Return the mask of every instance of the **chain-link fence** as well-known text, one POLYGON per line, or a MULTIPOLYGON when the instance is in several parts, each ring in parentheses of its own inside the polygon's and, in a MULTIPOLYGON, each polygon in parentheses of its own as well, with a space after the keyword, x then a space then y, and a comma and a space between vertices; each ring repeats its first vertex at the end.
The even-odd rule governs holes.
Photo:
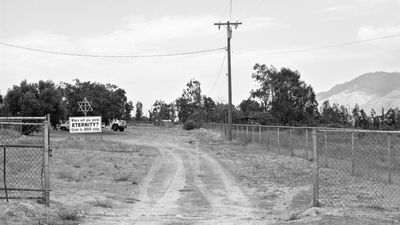
POLYGON ((346 199, 346 204, 356 207, 385 208, 400 209, 400 132, 346 130, 327 130, 321 129, 316 132, 319 172, 319 201, 324 204, 332 205, 343 204, 339 201, 332 201, 335 199, 346 199))
POLYGON ((0 117, 0 199, 4 199, 8 201, 11 199, 36 199, 44 203, 49 204, 49 169, 48 165, 49 155, 49 127, 48 118, 44 117, 0 117))
MULTIPOLYGON (((239 141, 247 143, 254 143, 263 145, 267 151, 274 152, 278 154, 300 157, 308 160, 312 158, 310 154, 311 148, 311 132, 312 128, 297 127, 277 126, 246 125, 244 124, 234 124, 232 127, 232 138, 239 141)), ((218 132, 225 137, 227 137, 227 131, 228 127, 227 124, 209 123, 204 126, 218 132)))
MULTIPOLYGON (((400 132, 372 131, 364 131, 360 130, 300 127, 270 126, 233 124, 232 129, 232 139, 243 142, 259 144, 265 146, 265 150, 279 154, 302 158, 309 160, 314 172, 313 186, 314 194, 312 201, 314 206, 319 204, 328 205, 349 205, 357 207, 400 209, 400 132)), ((210 123, 205 125, 206 128, 219 132, 222 136, 227 137, 227 124, 210 123)))

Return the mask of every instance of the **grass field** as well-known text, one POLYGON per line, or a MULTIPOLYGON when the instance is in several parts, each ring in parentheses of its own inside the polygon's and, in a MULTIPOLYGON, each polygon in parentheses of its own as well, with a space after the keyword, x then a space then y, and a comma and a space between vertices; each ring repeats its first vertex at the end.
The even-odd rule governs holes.
MULTIPOLYGON (((371 172, 371 177, 381 174, 382 176, 380 181, 368 179, 361 174, 369 174, 366 168, 375 169, 373 165, 367 163, 363 164, 360 155, 357 159, 359 164, 365 165, 357 167, 357 176, 351 176, 349 172, 341 167, 351 161, 347 152, 343 153, 339 150, 345 151, 348 147, 348 137, 340 137, 344 134, 333 133, 328 140, 329 165, 320 169, 320 193, 321 211, 310 209, 312 196, 313 170, 313 161, 305 160, 301 157, 290 157, 290 145, 281 142, 280 152, 277 148, 277 139, 276 130, 274 135, 270 134, 270 150, 266 146, 266 132, 261 134, 265 134, 260 140, 258 135, 254 135, 254 143, 251 132, 240 131, 233 134, 234 140, 232 144, 214 137, 207 135, 205 139, 212 140, 210 148, 220 156, 221 160, 230 165, 243 184, 250 188, 250 191, 255 193, 253 196, 262 207, 267 208, 272 204, 276 204, 276 199, 285 203, 280 212, 272 211, 275 216, 287 222, 291 221, 296 224, 395 224, 400 221, 399 207, 400 187, 396 177, 392 175, 393 183, 387 183, 387 170, 382 172, 378 170, 371 172), (311 218, 319 218, 316 222, 311 218)), ((292 132, 294 149, 305 150, 304 146, 305 132, 292 132)), ((280 130, 280 136, 281 140, 289 137, 289 131, 280 130)), ((369 137, 365 136, 360 145, 365 145, 369 137)), ((372 156, 364 156, 365 159, 372 158, 377 161, 381 160, 372 156)), ((324 139, 318 139, 320 146, 324 144, 324 139)), ((319 163, 324 164, 324 156, 319 163)), ((362 150, 358 153, 363 155, 362 150)), ((312 142, 310 137, 310 147, 312 142)))
MULTIPOLYGON (((266 131, 262 129, 261 136, 247 134, 245 130, 237 133, 234 142, 228 142, 218 133, 203 129, 190 131, 174 128, 137 127, 128 129, 124 132, 105 132, 101 135, 73 135, 61 132, 52 132, 53 159, 51 157, 51 207, 47 208, 30 201, 5 203, 0 201, 0 223, 17 224, 78 224, 107 219, 112 224, 118 224, 118 220, 126 215, 130 208, 141 210, 140 187, 145 184, 149 199, 160 197, 162 203, 166 204, 175 197, 182 212, 202 212, 211 206, 202 195, 219 196, 226 189, 218 178, 225 170, 230 172, 234 178, 227 180, 233 184, 238 183, 248 197, 255 212, 248 222, 260 222, 255 224, 395 224, 400 221, 400 214, 397 206, 381 204, 398 192, 397 177, 392 173, 393 184, 387 184, 387 168, 382 164, 382 180, 367 179, 362 175, 368 170, 360 165, 376 165, 372 163, 364 163, 360 158, 366 150, 360 147, 370 137, 364 136, 357 142, 359 152, 355 176, 351 176, 348 169, 352 162, 348 150, 349 137, 328 136, 328 154, 321 153, 320 186, 321 208, 311 208, 312 185, 314 166, 314 161, 305 159, 304 148, 305 132, 284 130, 280 131, 279 152, 277 148, 277 136, 271 132, 269 137, 270 149, 266 144, 266 131), (196 169, 196 155, 201 162, 196 169), (201 189, 203 194, 196 195, 196 189, 201 189), (290 156, 291 147, 294 153, 295 158, 290 156), (324 167, 326 157, 329 165, 324 167), (162 163, 154 167, 153 162, 162 163), (208 193, 207 186, 213 187, 208 193), (340 169, 344 164, 346 169, 340 169), (291 135, 293 141, 288 140, 291 135)), ((139 212, 153 218, 157 215, 169 221, 181 221, 181 224, 194 224, 174 216, 185 217, 181 212, 171 215, 164 211, 159 215, 150 206, 151 210, 139 212)), ((386 162, 384 157, 377 157, 376 162, 386 162)), ((160 219, 157 224, 174 224, 160 219)), ((324 146, 324 135, 318 140, 320 145, 324 146)), ((377 147, 374 151, 378 153, 386 149, 377 147)), ((202 213, 193 216, 200 221, 202 213)), ((394 141, 392 146, 395 150, 398 145, 394 141)), ((393 152, 393 161, 397 160, 393 152)), ((228 178, 227 174, 219 178, 228 178)), ((376 146, 381 142, 375 141, 376 146)), ((311 148, 311 134, 309 144, 311 148)), ((312 155, 310 150, 309 159, 312 155)))
MULTIPOLYGON (((0 202, 0 223, 15 224, 79 224, 80 219, 86 215, 88 211, 98 211, 104 209, 122 207, 126 204, 132 204, 136 202, 137 187, 150 166, 158 151, 150 147, 124 144, 117 142, 103 140, 101 135, 74 135, 64 132, 52 132, 52 138, 53 156, 50 161, 51 175, 51 209, 31 201, 20 202, 12 201, 10 205, 4 205, 5 202, 0 202)), ((113 133, 104 133, 105 136, 114 135, 113 133)))

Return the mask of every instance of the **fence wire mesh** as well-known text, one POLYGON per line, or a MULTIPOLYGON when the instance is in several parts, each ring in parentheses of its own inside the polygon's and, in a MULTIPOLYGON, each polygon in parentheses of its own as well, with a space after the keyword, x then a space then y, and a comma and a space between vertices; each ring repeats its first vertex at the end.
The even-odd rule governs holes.
POLYGON ((324 204, 343 204, 337 199, 346 199, 347 205, 350 204, 355 207, 365 207, 376 208, 378 207, 400 209, 400 155, 398 150, 400 146, 400 134, 388 132, 368 132, 356 131, 352 132, 344 131, 322 130, 317 133, 317 142, 319 158, 320 174, 320 201, 324 204))
MULTIPOLYGON (((314 160, 318 158, 319 177, 317 175, 319 186, 314 184, 317 193, 313 201, 328 205, 344 205, 358 207, 400 209, 400 132, 367 131, 340 129, 287 127, 233 124, 233 139, 240 142, 264 145, 266 151, 289 156, 302 158, 310 161, 310 168, 316 169, 314 160), (314 129, 316 137, 314 144, 312 135, 314 129), (316 156, 313 147, 315 143, 318 156, 316 156)), ((222 137, 226 137, 228 127, 227 124, 206 124, 206 128, 208 128, 221 133, 222 137)))
POLYGON ((46 201, 45 196, 45 164, 44 160, 45 154, 45 118, 17 118, 0 118, 0 199, 29 199, 36 199, 46 201))

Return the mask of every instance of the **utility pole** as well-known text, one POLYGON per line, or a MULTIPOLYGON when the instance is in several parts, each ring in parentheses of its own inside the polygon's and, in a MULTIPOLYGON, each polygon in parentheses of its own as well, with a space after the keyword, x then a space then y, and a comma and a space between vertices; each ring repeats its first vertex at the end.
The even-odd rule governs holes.
POLYGON ((232 25, 236 30, 238 26, 242 24, 241 22, 236 22, 230 23, 232 22, 228 21, 225 23, 214 23, 215 26, 216 24, 220 30, 221 26, 226 26, 227 30, 227 45, 228 65, 228 134, 227 136, 229 141, 232 141, 232 98, 231 71, 231 53, 230 42, 232 35, 232 25))

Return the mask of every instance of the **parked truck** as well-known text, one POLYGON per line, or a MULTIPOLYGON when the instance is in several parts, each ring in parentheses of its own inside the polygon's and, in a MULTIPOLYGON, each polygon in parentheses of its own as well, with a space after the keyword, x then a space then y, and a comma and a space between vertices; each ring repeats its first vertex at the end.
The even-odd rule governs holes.
POLYGON ((115 119, 111 121, 110 126, 113 131, 118 131, 123 132, 124 130, 127 126, 127 124, 125 120, 121 120, 115 119))

